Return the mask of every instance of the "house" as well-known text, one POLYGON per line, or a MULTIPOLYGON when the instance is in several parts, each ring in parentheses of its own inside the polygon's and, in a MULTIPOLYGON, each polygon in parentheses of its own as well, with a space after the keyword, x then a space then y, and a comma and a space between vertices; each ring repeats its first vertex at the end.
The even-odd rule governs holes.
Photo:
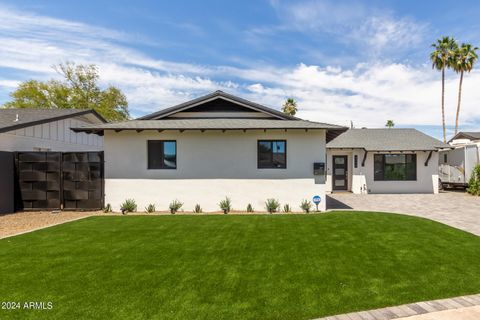
POLYGON ((219 211, 218 203, 227 196, 232 200, 233 209, 245 210, 249 203, 258 211, 265 211, 265 201, 270 198, 278 199, 283 205, 288 203, 294 210, 300 210, 299 205, 304 198, 310 200, 317 194, 322 200, 318 208, 325 211, 325 179, 326 143, 347 128, 329 124, 302 120, 264 106, 220 91, 212 93, 167 109, 162 110, 131 121, 103 124, 92 124, 74 128, 75 132, 95 133, 104 136, 105 168, 105 202, 110 204, 117 211, 124 200, 130 198, 136 201, 140 210, 152 202, 160 210, 168 210, 169 203, 176 199, 184 203, 183 209, 191 211, 197 203, 206 211, 219 211))
POLYGON ((327 192, 348 191, 359 194, 364 193, 438 193, 438 155, 440 149, 449 147, 448 145, 414 129, 365 129, 351 129, 341 134, 327 144, 327 176, 326 187, 327 192))
POLYGON ((98 151, 103 149, 103 138, 98 136, 90 135, 83 133, 76 133, 70 130, 70 128, 89 124, 102 124, 106 122, 99 114, 92 110, 78 109, 0 109, 0 151, 98 151))
POLYGON ((458 132, 454 137, 449 140, 449 143, 452 145, 473 144, 476 144, 480 146, 480 132, 458 132))
POLYGON ((480 163, 480 132, 459 132, 451 139, 449 141, 451 148, 440 151, 439 164, 439 173, 442 186, 447 187, 466 187, 473 171, 474 167, 480 163))
MULTIPOLYGON (((45 153, 46 151, 63 152, 103 151, 103 137, 70 131, 70 127, 91 124, 102 124, 106 122, 99 114, 92 110, 68 109, 0 109, 0 213, 10 213, 17 209, 33 209, 68 208, 68 206, 61 206, 60 198, 65 202, 78 208, 77 204, 81 204, 84 198, 90 199, 103 190, 76 190, 82 187, 88 188, 93 184, 72 182, 73 188, 62 182, 64 178, 73 177, 72 173, 62 174, 59 163, 46 163, 54 158, 61 162, 57 156, 45 153), (59 188, 64 186, 73 190, 61 192, 59 188), (14 156, 14 152, 18 152, 18 158, 14 156), (15 165, 17 161, 25 161, 15 165), (72 196, 76 200, 69 201, 72 196)), ((70 170, 91 170, 84 163, 77 166, 71 165, 70 170)), ((83 173, 73 176, 77 180, 92 176, 91 172, 83 173)))

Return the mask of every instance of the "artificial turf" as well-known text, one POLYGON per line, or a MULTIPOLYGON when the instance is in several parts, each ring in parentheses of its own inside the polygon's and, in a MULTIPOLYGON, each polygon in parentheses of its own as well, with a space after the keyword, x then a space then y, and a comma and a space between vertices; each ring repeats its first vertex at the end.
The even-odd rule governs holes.
POLYGON ((17 309, 13 310, 0 309, 0 319, 243 319, 309 319, 328 315, 480 292, 480 237, 429 220, 394 214, 374 213, 336 212, 323 214, 301 215, 120 216, 112 217, 94 217, 6 239, 0 240, 0 300, 22 302, 53 302, 52 310, 17 309))

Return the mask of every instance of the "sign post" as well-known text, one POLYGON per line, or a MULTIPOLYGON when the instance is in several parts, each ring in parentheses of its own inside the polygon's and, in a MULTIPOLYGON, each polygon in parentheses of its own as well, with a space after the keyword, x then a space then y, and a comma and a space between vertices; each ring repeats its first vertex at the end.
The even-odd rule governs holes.
POLYGON ((318 206, 321 201, 321 197, 317 195, 315 196, 314 196, 312 200, 313 200, 313 202, 316 206, 316 212, 320 211, 318 210, 318 206))

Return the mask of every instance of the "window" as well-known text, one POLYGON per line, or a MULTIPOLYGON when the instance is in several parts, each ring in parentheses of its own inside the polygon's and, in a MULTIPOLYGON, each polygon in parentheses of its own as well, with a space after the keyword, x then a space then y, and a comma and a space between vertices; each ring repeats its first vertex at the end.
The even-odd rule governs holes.
POLYGON ((258 168, 286 168, 286 140, 258 140, 258 168))
POLYGON ((444 155, 444 163, 447 163, 448 162, 448 158, 446 152, 444 155))
POLYGON ((148 142, 148 169, 176 169, 176 141, 150 140, 148 142))
POLYGON ((416 181, 416 154, 374 154, 374 181, 416 181))
POLYGON ((358 155, 354 155, 354 168, 358 168, 358 155))

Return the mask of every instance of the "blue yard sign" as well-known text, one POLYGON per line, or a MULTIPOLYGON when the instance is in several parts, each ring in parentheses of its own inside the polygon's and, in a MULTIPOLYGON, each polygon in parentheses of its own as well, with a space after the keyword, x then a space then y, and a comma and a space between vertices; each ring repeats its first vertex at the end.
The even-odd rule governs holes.
POLYGON ((321 201, 321 197, 317 195, 312 198, 313 202, 316 206, 316 210, 318 213, 319 209, 318 211, 318 205, 321 201))

